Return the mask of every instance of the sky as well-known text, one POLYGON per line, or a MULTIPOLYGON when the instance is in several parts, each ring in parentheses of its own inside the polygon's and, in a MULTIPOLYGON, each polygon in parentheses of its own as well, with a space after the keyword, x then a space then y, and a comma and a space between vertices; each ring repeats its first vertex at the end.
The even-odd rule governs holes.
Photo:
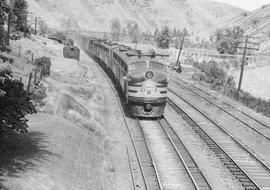
POLYGON ((261 7, 262 6, 266 4, 269 4, 270 2, 270 0, 216 0, 216 1, 225 3, 233 5, 241 8, 244 9, 251 11, 261 7))

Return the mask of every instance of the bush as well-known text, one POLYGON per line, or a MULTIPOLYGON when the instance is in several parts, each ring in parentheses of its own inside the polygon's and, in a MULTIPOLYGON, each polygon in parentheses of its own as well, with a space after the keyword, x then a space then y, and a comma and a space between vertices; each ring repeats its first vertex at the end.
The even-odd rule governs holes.
POLYGON ((239 96, 237 90, 237 89, 235 89, 231 92, 230 96, 237 100, 248 107, 259 113, 261 113, 266 116, 270 118, 270 100, 267 101, 257 97, 255 97, 247 92, 241 91, 239 96))
POLYGON ((12 79, 11 72, 10 70, 0 70, 0 78, 3 80, 0 80, 0 88, 4 93, 0 98, 0 133, 12 130, 17 131, 22 133, 27 132, 28 125, 27 124, 27 119, 25 118, 26 114, 36 113, 36 109, 30 99, 30 94, 23 88, 23 84, 17 80, 12 79))
POLYGON ((228 64, 224 62, 220 63, 215 62, 215 61, 212 60, 208 62, 204 61, 201 63, 194 61, 193 62, 193 66, 198 69, 201 73, 202 74, 195 73, 196 76, 192 77, 194 78, 198 78, 198 75, 202 75, 199 78, 204 81, 210 84, 211 84, 211 88, 215 90, 221 91, 226 93, 231 91, 231 89, 235 87, 235 83, 233 77, 227 74, 228 64))

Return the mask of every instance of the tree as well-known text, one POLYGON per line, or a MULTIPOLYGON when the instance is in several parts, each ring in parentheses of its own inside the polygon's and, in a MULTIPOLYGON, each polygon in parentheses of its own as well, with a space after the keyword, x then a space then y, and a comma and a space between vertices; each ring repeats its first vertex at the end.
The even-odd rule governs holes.
POLYGON ((123 27, 122 30, 122 35, 121 33, 122 39, 125 39, 127 35, 127 32, 125 27, 123 27))
POLYGON ((27 124, 27 119, 25 118, 26 114, 31 114, 37 112, 33 104, 30 99, 30 94, 23 88, 23 84, 17 80, 12 79, 11 71, 7 69, 3 70, 0 70, 0 88, 3 93, 1 94, 0 99, 0 133, 12 130, 22 132, 22 133, 27 132, 28 125, 27 124))
POLYGON ((121 30, 121 25, 118 19, 116 18, 114 19, 112 19, 111 22, 111 32, 112 40, 115 41, 119 41, 120 34, 121 30))
POLYGON ((4 28, 5 22, 11 10, 11 6, 7 4, 6 0, 0 0, 0 45, 4 43, 5 36, 4 35, 4 28))
POLYGON ((216 47, 219 53, 224 54, 236 54, 237 50, 237 47, 240 43, 240 41, 244 33, 244 31, 241 27, 237 26, 236 25, 233 29, 229 28, 224 29, 220 29, 215 32, 215 37, 216 37, 215 41, 216 43, 216 47))
POLYGON ((108 40, 108 37, 106 32, 104 32, 103 35, 103 40, 108 40))
POLYGON ((174 26, 173 33, 172 37, 173 35, 173 37, 177 37, 177 30, 174 26))
POLYGON ((164 49, 169 48, 170 37, 169 32, 170 32, 168 26, 164 26, 160 34, 158 31, 159 30, 156 30, 155 35, 155 39, 156 43, 159 48, 163 48, 164 49))
POLYGON ((138 43, 139 33, 139 28, 136 22, 130 27, 129 34, 129 36, 131 39, 133 43, 138 43))
POLYGON ((40 35, 45 36, 48 32, 49 29, 46 23, 47 22, 43 20, 39 20, 39 27, 40 35))
POLYGON ((14 0, 13 7, 13 12, 15 16, 15 21, 14 19, 13 23, 15 26, 16 30, 24 32, 24 31, 28 30, 27 25, 26 27, 27 13, 27 2, 24 0, 14 0))

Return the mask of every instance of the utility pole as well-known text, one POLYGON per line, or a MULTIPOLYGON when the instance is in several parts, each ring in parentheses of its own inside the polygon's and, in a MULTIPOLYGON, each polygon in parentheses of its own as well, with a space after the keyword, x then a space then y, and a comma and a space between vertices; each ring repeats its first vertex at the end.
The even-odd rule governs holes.
POLYGON ((240 92, 243 79, 244 69, 246 61, 246 58, 247 50, 256 50, 256 51, 260 49, 256 48, 248 47, 249 44, 258 45, 259 45, 259 43, 251 42, 249 42, 250 37, 251 38, 255 38, 257 37, 252 37, 247 35, 246 37, 245 35, 245 39, 244 43, 245 43, 244 47, 238 47, 236 48, 244 49, 243 54, 241 66, 240 76, 238 86, 237 93, 238 91, 238 98, 240 93, 240 92))
POLYGON ((24 37, 26 37, 27 27, 27 11, 25 14, 25 18, 24 22, 25 20, 24 27, 25 27, 24 30, 24 37))
POLYGON ((183 44, 186 36, 186 32, 184 32, 181 43, 178 54, 176 65, 179 67, 180 67, 180 63, 179 60, 181 52, 183 48, 183 44))
POLYGON ((182 70, 181 69, 180 61, 179 60, 181 52, 183 48, 183 43, 184 45, 185 38, 187 34, 186 30, 184 30, 183 33, 183 35, 181 43, 179 50, 177 59, 176 63, 177 69, 176 71, 179 73, 181 73, 182 70))
POLYGON ((10 43, 9 44, 10 40, 10 35, 11 21, 11 13, 9 13, 8 16, 8 28, 7 41, 7 43, 8 47, 10 43))
POLYGON ((238 93, 238 95, 241 89, 242 82, 244 70, 244 66, 246 61, 247 44, 248 44, 248 36, 246 36, 244 49, 242 61, 241 68, 240 76, 238 86, 238 90, 237 88, 238 93))
POLYGON ((37 17, 35 17, 35 35, 37 35, 37 17))

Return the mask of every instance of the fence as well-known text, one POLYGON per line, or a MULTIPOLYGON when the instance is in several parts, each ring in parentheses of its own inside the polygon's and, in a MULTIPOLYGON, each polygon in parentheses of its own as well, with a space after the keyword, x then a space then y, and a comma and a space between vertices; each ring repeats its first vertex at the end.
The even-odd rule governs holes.
MULTIPOLYGON (((29 75, 27 87, 27 91, 30 92, 32 83, 35 89, 43 78, 50 75, 50 72, 51 62, 49 57, 42 57, 40 58, 35 59, 34 63, 35 67, 31 73, 29 75), (32 81, 33 79, 33 83, 32 81)), ((21 79, 20 80, 21 82, 21 79)))

